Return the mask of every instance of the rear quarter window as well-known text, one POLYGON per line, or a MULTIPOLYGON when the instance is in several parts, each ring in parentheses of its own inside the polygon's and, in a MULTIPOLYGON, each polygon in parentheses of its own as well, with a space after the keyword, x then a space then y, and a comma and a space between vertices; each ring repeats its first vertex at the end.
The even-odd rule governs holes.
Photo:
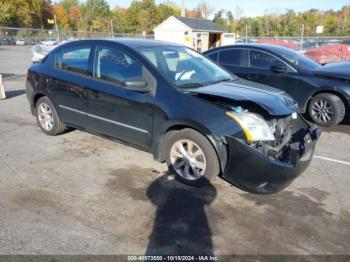
POLYGON ((206 56, 211 60, 215 62, 217 62, 218 58, 218 52, 213 52, 215 53, 211 53, 206 56))
POLYGON ((244 54, 242 50, 240 49, 228 49, 230 50, 226 50, 220 51, 219 62, 221 64, 225 65, 238 66, 242 66, 244 57, 243 56, 244 54))
POLYGON ((89 58, 91 50, 91 47, 75 47, 77 48, 73 48, 65 49, 57 53, 55 59, 55 66, 58 70, 59 69, 76 73, 84 75, 87 75, 88 65, 89 58))

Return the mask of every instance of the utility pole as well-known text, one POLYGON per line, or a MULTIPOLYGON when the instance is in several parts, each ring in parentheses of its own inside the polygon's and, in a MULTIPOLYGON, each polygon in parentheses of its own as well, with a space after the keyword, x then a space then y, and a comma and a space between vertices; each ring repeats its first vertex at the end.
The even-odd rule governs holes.
POLYGON ((53 17, 54 15, 54 20, 56 33, 57 43, 61 42, 60 41, 60 39, 59 32, 57 22, 56 16, 54 13, 53 17))
POLYGON ((186 16, 186 4, 185 0, 182 0, 181 5, 181 16, 184 17, 186 16))
POLYGON ((245 39, 246 41, 244 42, 248 43, 248 27, 246 24, 245 29, 245 39))
POLYGON ((300 51, 304 50, 303 49, 303 45, 304 35, 304 24, 302 24, 301 35, 300 47, 300 51))
POLYGON ((266 36, 269 37, 269 11, 267 8, 265 11, 265 16, 266 30, 266 36))
POLYGON ((113 21, 111 18, 110 22, 111 32, 112 38, 114 38, 114 34, 113 25, 113 21))

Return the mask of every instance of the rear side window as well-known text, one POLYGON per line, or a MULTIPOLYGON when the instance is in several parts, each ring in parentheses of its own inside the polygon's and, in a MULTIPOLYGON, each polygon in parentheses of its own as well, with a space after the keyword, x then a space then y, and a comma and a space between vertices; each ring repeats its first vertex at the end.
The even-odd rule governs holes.
POLYGON ((220 52, 219 63, 225 65, 237 66, 241 66, 243 63, 242 64, 243 57, 243 53, 241 49, 232 49, 228 50, 224 50, 220 52))
POLYGON ((64 50, 58 53, 56 57, 55 66, 56 68, 68 71, 85 75, 87 75, 88 65, 89 58, 91 50, 91 47, 80 47, 76 48, 72 48, 64 50))
POLYGON ((215 62, 217 62, 218 56, 218 52, 213 52, 215 53, 212 53, 206 56, 208 57, 208 58, 215 62))
POLYGON ((142 79, 143 75, 143 71, 142 66, 138 63, 131 57, 120 50, 113 48, 98 48, 97 53, 96 65, 95 78, 114 83, 123 86, 127 80, 133 80, 142 79))
POLYGON ((272 65, 280 65, 278 64, 284 65, 284 63, 278 59, 270 55, 263 52, 262 52, 251 50, 250 53, 250 66, 252 67, 266 69, 270 69, 272 65))

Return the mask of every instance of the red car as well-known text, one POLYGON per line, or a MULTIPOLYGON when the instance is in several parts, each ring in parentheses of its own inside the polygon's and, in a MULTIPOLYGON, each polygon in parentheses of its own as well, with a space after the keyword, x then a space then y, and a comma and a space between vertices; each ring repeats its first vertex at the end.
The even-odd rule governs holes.
POLYGON ((350 45, 342 44, 328 44, 320 47, 311 49, 306 51, 305 55, 311 58, 317 62, 318 63, 323 65, 331 63, 339 62, 347 60, 350 60, 350 45))
POLYGON ((299 50, 298 44, 294 41, 287 40, 275 39, 259 39, 255 42, 257 43, 264 44, 268 44, 281 46, 289 48, 295 50, 299 50))

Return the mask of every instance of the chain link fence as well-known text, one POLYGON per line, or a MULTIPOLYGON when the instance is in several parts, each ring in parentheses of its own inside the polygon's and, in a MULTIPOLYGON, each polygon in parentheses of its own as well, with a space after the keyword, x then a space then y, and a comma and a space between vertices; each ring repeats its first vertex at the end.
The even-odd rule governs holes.
POLYGON ((27 28, 5 27, 0 27, 0 45, 34 45, 44 41, 60 42, 72 40, 94 38, 119 38, 123 37, 130 38, 140 38, 153 39, 153 35, 133 34, 122 33, 104 32, 91 32, 79 31, 53 30, 39 29, 27 28))
POLYGON ((258 43, 275 44, 285 46, 293 49, 297 51, 305 51, 325 45, 332 44, 341 44, 350 45, 350 37, 292 37, 252 37, 246 36, 248 37, 243 37, 237 38, 237 43, 258 43))

